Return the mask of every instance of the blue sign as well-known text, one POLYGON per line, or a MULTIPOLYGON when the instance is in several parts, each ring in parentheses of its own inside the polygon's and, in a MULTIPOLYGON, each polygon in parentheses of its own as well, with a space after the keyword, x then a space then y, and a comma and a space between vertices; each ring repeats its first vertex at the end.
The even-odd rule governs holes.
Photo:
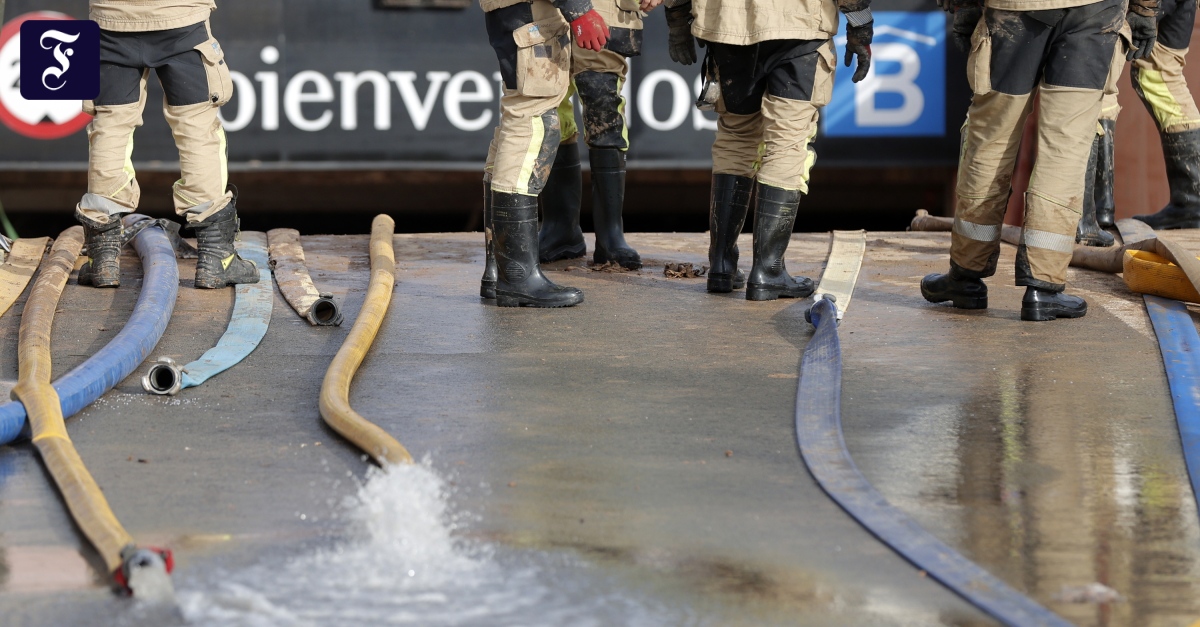
MULTIPOLYGON (((928 136, 939 137, 945 135, 946 14, 941 11, 925 12, 878 12, 874 14, 874 32, 871 68, 864 80, 856 84, 851 81, 854 68, 839 67, 836 74, 832 99, 822 112, 824 134, 831 137, 928 136)), ((841 61, 846 45, 845 35, 835 38, 841 61)))
POLYGON ((88 20, 26 20, 20 26, 20 95, 27 100, 92 100, 99 94, 100 66, 99 28, 96 22, 88 20))

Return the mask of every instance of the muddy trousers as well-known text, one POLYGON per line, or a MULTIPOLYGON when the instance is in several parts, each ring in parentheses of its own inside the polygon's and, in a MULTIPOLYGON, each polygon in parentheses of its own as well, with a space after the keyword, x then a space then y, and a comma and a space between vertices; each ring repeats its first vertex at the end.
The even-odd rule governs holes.
POLYGON ((219 44, 211 35, 205 22, 191 26, 163 31, 129 33, 101 31, 101 70, 100 93, 94 101, 84 102, 85 111, 95 116, 87 129, 89 145, 88 191, 77 208, 77 214, 102 225, 117 216, 136 210, 141 196, 131 159, 136 129, 142 125, 149 74, 153 69, 165 92, 164 113, 179 152, 181 176, 172 189, 176 213, 191 222, 200 222, 229 204, 226 137, 216 111, 231 98, 234 87, 219 44))
POLYGON ((963 135, 958 177, 955 222, 952 235, 951 264, 966 275, 981 279, 995 274, 1000 245, 999 240, 1024 124, 1038 95, 1038 151, 1025 201, 1025 219, 1016 262, 1016 284, 1054 291, 1063 290, 1082 208, 1085 173, 1119 30, 1125 18, 1122 0, 1104 0, 1082 7, 1018 13, 987 8, 973 36, 967 75, 974 93, 963 135))

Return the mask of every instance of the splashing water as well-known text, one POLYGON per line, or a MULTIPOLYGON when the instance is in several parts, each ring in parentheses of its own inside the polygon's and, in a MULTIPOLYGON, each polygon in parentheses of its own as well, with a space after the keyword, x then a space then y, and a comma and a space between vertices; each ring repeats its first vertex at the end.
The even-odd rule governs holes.
POLYGON ((266 560, 241 571, 215 573, 201 581, 189 581, 178 595, 187 624, 252 626, 454 624, 564 625, 657 625, 695 622, 680 612, 625 588, 568 555, 528 551, 508 551, 469 542, 455 536, 461 517, 451 511, 446 483, 426 463, 373 472, 348 503, 343 516, 351 522, 351 538, 331 548, 319 549, 284 560, 266 560))

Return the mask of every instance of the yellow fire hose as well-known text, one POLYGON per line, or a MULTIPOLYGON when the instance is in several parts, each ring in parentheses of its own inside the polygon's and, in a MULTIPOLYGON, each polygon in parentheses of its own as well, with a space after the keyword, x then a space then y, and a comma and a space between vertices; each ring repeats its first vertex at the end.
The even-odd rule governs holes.
MULTIPOLYGON (((130 535, 119 523, 95 481, 86 468, 67 434, 59 397, 51 383, 51 364, 50 341, 52 324, 58 302, 83 245, 83 229, 77 226, 65 230, 54 243, 30 294, 22 314, 19 335, 19 379, 11 394, 24 404, 32 434, 32 440, 59 489, 75 521, 103 559, 109 572, 125 587, 139 588, 131 578, 128 561, 137 560, 133 567, 149 566, 154 557, 142 555, 130 535)), ((170 558, 162 554, 164 577, 170 558)))
POLYGON ((25 238, 15 240, 4 264, 0 266, 0 314, 6 312, 25 289, 42 260, 49 238, 25 238))
POLYGON ((353 377, 371 346, 387 311, 395 283, 395 262, 393 244, 394 222, 388 215, 379 215, 373 220, 370 244, 371 278, 363 306, 346 339, 329 366, 320 390, 319 403, 321 416, 329 426, 368 454, 382 466, 413 463, 411 455, 395 438, 354 411, 349 402, 349 388, 353 377))

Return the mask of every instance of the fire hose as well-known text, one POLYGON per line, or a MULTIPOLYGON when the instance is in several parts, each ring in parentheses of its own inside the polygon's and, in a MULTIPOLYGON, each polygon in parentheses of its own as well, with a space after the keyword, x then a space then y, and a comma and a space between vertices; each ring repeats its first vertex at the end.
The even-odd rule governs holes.
POLYGON ((16 300, 25 289, 43 258, 49 238, 25 238, 14 240, 9 250, 4 264, 0 266, 0 315, 8 311, 16 300))
POLYGON ((83 229, 76 226, 65 230, 54 243, 43 269, 35 283, 22 314, 19 335, 19 379, 11 394, 26 407, 32 434, 32 441, 56 484, 74 520, 105 562, 107 569, 122 587, 144 599, 166 602, 173 599, 173 590, 167 575, 173 567, 169 551, 138 548, 130 535, 117 520, 102 492, 85 466, 66 431, 62 404, 51 382, 50 336, 56 307, 83 244, 83 229))
POLYGON ((413 463, 412 457, 403 445, 385 431, 356 412, 349 403, 349 388, 353 378, 371 346, 382 323, 390 302, 395 283, 395 262, 393 244, 394 222, 388 215, 379 215, 373 220, 370 242, 370 258, 371 276, 363 306, 348 335, 329 366, 321 386, 319 401, 320 414, 325 422, 334 430, 368 454, 381 466, 413 463))
POLYGON ((322 293, 317 290, 306 267, 305 258, 298 231, 294 229, 271 229, 267 234, 269 245, 270 266, 284 298, 295 311, 313 326, 339 326, 344 319, 338 304, 333 298, 332 294, 322 293))
POLYGON ((142 379, 142 386, 147 392, 160 395, 175 395, 182 389, 198 386, 210 378, 238 364, 257 348, 267 331, 272 314, 274 296, 271 277, 267 260, 266 237, 260 232, 242 232, 237 243, 237 251, 243 258, 255 262, 259 276, 258 283, 235 286, 235 301, 227 329, 214 347, 205 352, 199 359, 180 367, 170 358, 160 358, 142 379))
MULTIPOLYGON (((143 229, 131 240, 143 266, 142 288, 132 314, 122 330, 106 346, 52 384, 61 403, 63 417, 70 417, 97 399, 134 371, 145 359, 161 337, 173 312, 178 286, 178 269, 174 252, 167 235, 162 228, 156 226, 143 229)), ((19 437, 26 423, 26 409, 19 400, 0 404, 0 444, 8 444, 19 437)), ((125 218, 127 228, 149 217, 133 214, 125 218)))

